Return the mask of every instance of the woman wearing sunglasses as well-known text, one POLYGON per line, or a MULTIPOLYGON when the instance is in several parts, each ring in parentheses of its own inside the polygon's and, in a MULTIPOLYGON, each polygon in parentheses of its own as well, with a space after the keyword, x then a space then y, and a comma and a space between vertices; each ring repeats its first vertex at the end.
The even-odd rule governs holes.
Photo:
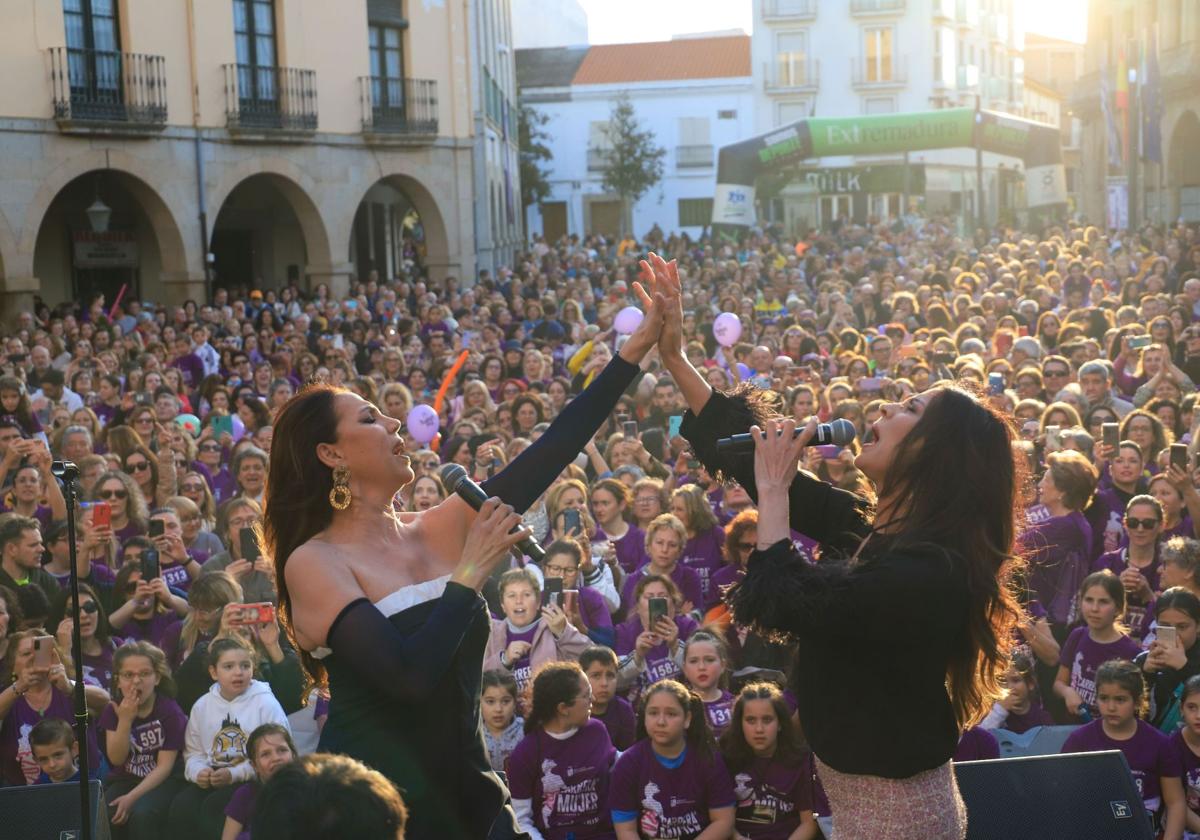
MULTIPOLYGON (((80 633, 82 644, 85 685, 95 685, 109 692, 113 674, 113 656, 118 646, 111 634, 106 612, 96 591, 86 583, 79 582, 80 633)), ((52 609, 50 625, 56 627, 55 636, 60 647, 64 650, 72 649, 75 608, 69 591, 65 591, 56 599, 52 609)))
MULTIPOLYGON (((148 512, 145 498, 132 477, 126 473, 113 470, 105 473, 97 480, 90 502, 94 505, 99 502, 106 503, 110 510, 112 535, 122 544, 131 537, 145 534, 147 529, 148 512)), ((89 510, 86 524, 90 526, 94 516, 93 512, 89 510)))
POLYGON ((1153 617, 1150 613, 1150 605, 1161 588, 1160 579, 1161 567, 1159 538, 1163 530, 1164 518, 1162 504, 1152 495, 1136 495, 1129 501, 1123 518, 1126 546, 1101 555, 1092 567, 1093 572, 1108 569, 1119 577, 1126 593, 1126 609, 1123 621, 1129 629, 1129 636, 1140 642, 1148 634, 1153 617))

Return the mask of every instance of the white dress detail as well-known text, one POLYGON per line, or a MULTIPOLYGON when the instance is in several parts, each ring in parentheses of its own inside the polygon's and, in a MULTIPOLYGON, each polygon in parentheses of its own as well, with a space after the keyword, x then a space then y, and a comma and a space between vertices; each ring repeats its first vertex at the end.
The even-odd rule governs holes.
MULTIPOLYGON (((378 601, 374 602, 374 606, 387 618, 410 608, 441 597, 451 576, 447 574, 439 577, 418 583, 403 586, 378 601)), ((318 647, 311 652, 314 659, 323 659, 332 652, 328 647, 318 647)))

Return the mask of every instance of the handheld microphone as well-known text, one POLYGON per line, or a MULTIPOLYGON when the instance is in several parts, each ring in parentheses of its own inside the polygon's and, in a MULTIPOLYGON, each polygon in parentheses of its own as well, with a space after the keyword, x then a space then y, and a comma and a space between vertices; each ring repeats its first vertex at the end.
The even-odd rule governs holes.
MULTIPOLYGON (((818 424, 816 433, 807 445, 811 446, 822 445, 835 445, 844 446, 856 438, 856 430, 854 424, 847 419, 841 418, 827 424, 818 424)), ((755 445, 752 433, 744 433, 716 440, 717 453, 726 454, 742 454, 754 451, 755 445)), ((799 436, 805 427, 797 425, 794 436, 799 436)))
MULTIPOLYGON (((471 479, 464 468, 458 464, 449 464, 441 469, 440 474, 444 484, 449 491, 455 493, 478 512, 489 497, 481 486, 471 479)), ((535 538, 530 536, 522 539, 515 547, 534 562, 540 565, 545 558, 545 552, 535 538)), ((518 526, 509 533, 514 533, 522 526, 518 526)))

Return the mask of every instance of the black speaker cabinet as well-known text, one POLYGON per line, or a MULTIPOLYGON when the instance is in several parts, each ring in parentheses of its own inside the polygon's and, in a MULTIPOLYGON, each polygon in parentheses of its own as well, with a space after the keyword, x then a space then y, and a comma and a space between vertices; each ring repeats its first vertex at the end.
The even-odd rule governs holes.
MULTIPOLYGON (((80 793, 78 783, 66 783, 0 788, 0 836, 25 840, 77 840, 81 835, 80 806, 80 793)), ((93 840, 110 840, 109 817, 100 781, 92 780, 89 784, 93 840)))

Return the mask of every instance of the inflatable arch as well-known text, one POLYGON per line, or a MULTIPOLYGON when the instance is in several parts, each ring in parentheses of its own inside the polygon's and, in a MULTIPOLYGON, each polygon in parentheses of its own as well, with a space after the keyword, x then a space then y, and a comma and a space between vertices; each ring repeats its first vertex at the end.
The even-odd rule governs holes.
POLYGON ((731 232, 754 224, 755 183, 758 177, 807 159, 854 154, 878 154, 965 147, 1021 158, 1024 162, 1027 206, 1034 208, 1067 202, 1067 195, 1059 128, 999 113, 971 108, 953 108, 925 112, 834 118, 809 118, 719 150, 716 192, 713 207, 713 229, 731 232))

